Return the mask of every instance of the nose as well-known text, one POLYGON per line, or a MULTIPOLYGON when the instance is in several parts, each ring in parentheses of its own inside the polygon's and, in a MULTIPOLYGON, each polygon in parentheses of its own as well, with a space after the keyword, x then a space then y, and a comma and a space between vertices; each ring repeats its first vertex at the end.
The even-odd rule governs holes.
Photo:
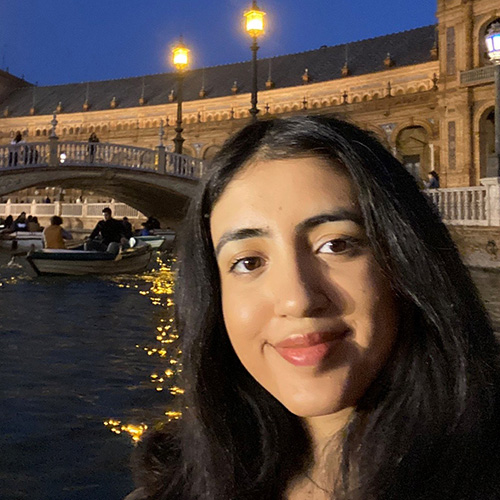
POLYGON ((315 268, 314 263, 294 258, 282 260, 270 277, 273 281, 275 315, 282 317, 312 317, 320 315, 332 306, 327 289, 324 282, 324 277, 318 275, 318 270, 315 268))

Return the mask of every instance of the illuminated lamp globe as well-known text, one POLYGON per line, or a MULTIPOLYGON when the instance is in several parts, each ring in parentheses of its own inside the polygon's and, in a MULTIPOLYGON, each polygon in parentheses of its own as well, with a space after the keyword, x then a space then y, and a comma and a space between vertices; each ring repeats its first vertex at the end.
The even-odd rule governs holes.
POLYGON ((173 48, 172 53, 172 58, 174 66, 180 71, 184 69, 188 66, 189 60, 189 55, 188 57, 189 50, 184 44, 181 39, 179 43, 173 48))
POLYGON ((497 21, 491 25, 487 32, 485 36, 485 41, 489 56, 492 61, 496 64, 500 64, 500 21, 497 21))
POLYGON ((244 13, 245 21, 245 28, 248 34, 256 38, 264 33, 264 16, 267 14, 259 9, 255 0, 254 0, 252 5, 252 9, 244 13))

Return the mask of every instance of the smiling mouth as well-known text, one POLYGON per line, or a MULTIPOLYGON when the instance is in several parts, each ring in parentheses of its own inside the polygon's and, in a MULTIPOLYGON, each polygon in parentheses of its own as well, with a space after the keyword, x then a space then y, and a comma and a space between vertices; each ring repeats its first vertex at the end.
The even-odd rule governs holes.
POLYGON ((288 362, 296 366, 315 366, 321 363, 349 334, 349 329, 340 334, 328 332, 316 332, 305 335, 293 336, 273 346, 280 356, 288 362))

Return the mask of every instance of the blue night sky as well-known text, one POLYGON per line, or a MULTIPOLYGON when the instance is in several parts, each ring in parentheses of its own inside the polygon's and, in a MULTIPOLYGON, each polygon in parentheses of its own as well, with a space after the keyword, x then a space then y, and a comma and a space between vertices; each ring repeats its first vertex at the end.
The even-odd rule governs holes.
MULTIPOLYGON (((171 71, 167 57, 169 49, 181 33, 192 51, 193 67, 211 66, 242 61, 250 59, 250 40, 243 31, 242 14, 252 4, 250 0, 3 0, 0 21, 0 67, 39 85, 61 84, 71 82, 112 79, 171 71)), ((260 41, 259 58, 299 52, 318 48, 322 45, 335 45, 396 32, 435 23, 436 0, 325 0, 258 0, 259 7, 267 12, 267 33, 260 41)))

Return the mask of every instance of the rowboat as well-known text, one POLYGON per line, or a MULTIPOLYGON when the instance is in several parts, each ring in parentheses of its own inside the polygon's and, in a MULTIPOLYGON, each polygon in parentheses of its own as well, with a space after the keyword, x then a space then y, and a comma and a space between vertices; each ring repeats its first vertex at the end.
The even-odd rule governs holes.
POLYGON ((138 273, 144 271, 149 263, 152 253, 151 245, 139 244, 137 246, 120 251, 116 254, 107 252, 61 249, 44 249, 31 252, 27 255, 27 260, 38 275, 71 275, 76 276, 138 273))
POLYGON ((164 230, 154 230, 150 235, 144 236, 133 236, 137 240, 146 243, 152 246, 153 250, 160 251, 169 251, 173 249, 176 234, 174 231, 164 230))
POLYGON ((43 232, 38 232, 18 231, 16 232, 0 234, 0 248, 15 251, 28 251, 33 248, 40 249, 43 247, 43 232))

